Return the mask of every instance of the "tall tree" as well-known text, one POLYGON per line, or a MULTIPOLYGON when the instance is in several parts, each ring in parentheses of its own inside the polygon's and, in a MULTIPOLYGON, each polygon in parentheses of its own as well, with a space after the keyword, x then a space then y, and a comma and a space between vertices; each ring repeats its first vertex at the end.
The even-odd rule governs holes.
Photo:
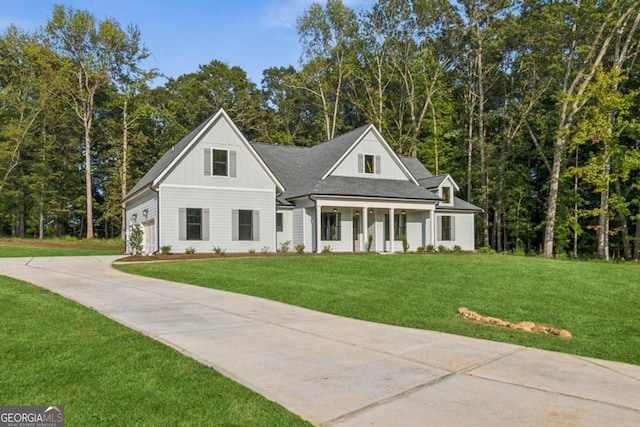
POLYGON ((297 21, 297 28, 303 48, 303 54, 301 58, 303 65, 300 75, 302 80, 300 86, 317 97, 321 105, 324 124, 327 139, 332 139, 338 129, 338 123, 343 102, 344 88, 347 80, 352 73, 354 65, 353 52, 353 47, 357 34, 357 20, 355 12, 344 5, 341 0, 328 0, 324 9, 319 3, 313 3, 309 8, 297 21))
POLYGON ((97 22, 92 14, 86 11, 78 10, 60 5, 55 5, 50 19, 46 26, 46 32, 53 47, 68 60, 67 72, 73 75, 72 83, 64 85, 60 88, 69 105, 75 113, 83 129, 83 142, 85 177, 86 217, 86 237, 91 240, 94 235, 92 168, 92 128, 94 123, 96 98, 99 91, 110 84, 110 78, 123 61, 123 52, 130 46, 134 44, 135 34, 122 30, 118 22, 108 18, 97 22))

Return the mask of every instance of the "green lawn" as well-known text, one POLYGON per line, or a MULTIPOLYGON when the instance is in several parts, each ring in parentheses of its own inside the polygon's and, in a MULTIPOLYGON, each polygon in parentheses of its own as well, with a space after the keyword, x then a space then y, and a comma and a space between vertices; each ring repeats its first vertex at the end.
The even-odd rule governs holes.
POLYGON ((494 255, 447 254, 345 255, 331 255, 252 258, 233 258, 183 262, 127 264, 116 267, 127 272, 259 296, 317 310, 370 321, 427 329, 636 364, 640 364, 640 265, 591 262, 557 261, 536 258, 494 255), (567 329, 574 335, 571 340, 549 335, 528 333, 470 323, 459 318, 455 310, 461 305, 485 315, 512 321, 530 321, 567 329))
POLYGON ((0 352, 2 359, 0 374, 0 404, 5 405, 64 405, 66 426, 301 426, 310 425, 273 402, 166 346, 118 324, 91 310, 35 286, 0 276, 0 352))
POLYGON ((0 239, 0 258, 13 257, 38 257, 61 256, 115 255, 124 253, 124 242, 119 239, 103 239, 81 240, 69 238, 53 239, 6 239, 0 239))

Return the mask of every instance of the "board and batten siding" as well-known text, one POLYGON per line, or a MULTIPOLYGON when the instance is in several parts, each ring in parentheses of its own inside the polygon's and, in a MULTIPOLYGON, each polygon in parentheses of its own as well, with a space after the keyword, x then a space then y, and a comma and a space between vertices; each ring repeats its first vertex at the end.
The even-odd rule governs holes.
POLYGON ((336 176, 344 176, 377 179, 408 180, 408 177, 385 147, 385 143, 381 142, 373 133, 368 132, 349 153, 336 168, 331 175, 336 176), (373 174, 364 172, 362 168, 363 155, 373 155, 375 160, 375 169, 373 174))
POLYGON ((274 186, 269 190, 240 190, 233 188, 224 189, 163 184, 160 188, 162 224, 160 240, 163 245, 171 245, 174 253, 183 253, 187 247, 194 247, 198 253, 212 252, 214 246, 220 247, 230 253, 237 252, 248 252, 251 248, 259 252, 264 248, 268 248, 272 252, 276 250, 275 231, 275 190, 274 186), (209 223, 209 240, 180 240, 179 232, 180 226, 180 210, 185 208, 208 209, 209 223), (250 210, 259 212, 259 240, 233 240, 233 210, 250 210))
MULTIPOLYGON (((264 189, 274 188, 273 182, 240 138, 225 119, 220 118, 198 142, 192 146, 190 150, 165 178, 162 184, 172 184, 201 186, 264 189), (205 150, 213 149, 229 151, 228 160, 235 163, 235 176, 214 176, 205 173, 205 150)), ((230 163, 227 170, 232 169, 230 163)))
POLYGON ((127 203, 126 208, 126 216, 127 226, 138 224, 157 218, 158 214, 157 209, 157 193, 149 190, 127 203), (146 216, 144 213, 146 209, 146 216), (135 214, 135 220, 133 219, 135 214))

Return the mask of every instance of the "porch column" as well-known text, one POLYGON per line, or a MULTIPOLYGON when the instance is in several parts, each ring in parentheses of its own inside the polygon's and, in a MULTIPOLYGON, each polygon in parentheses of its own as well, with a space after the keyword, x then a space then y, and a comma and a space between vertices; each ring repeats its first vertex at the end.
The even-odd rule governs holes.
POLYGON ((368 243, 368 206, 367 208, 366 206, 362 208, 362 216, 361 214, 362 224, 363 243, 364 247, 362 248, 363 252, 367 251, 368 243))
POLYGON ((317 253, 321 253, 320 243, 321 239, 321 207, 316 201, 316 248, 315 252, 317 253))
POLYGON ((435 249, 436 245, 436 224, 435 209, 434 209, 430 211, 430 230, 431 234, 430 243, 435 249))
POLYGON ((390 252, 392 253, 394 252, 394 248, 395 232, 394 234, 395 224, 394 215, 395 209, 390 207, 389 212, 389 230, 390 248, 390 252))

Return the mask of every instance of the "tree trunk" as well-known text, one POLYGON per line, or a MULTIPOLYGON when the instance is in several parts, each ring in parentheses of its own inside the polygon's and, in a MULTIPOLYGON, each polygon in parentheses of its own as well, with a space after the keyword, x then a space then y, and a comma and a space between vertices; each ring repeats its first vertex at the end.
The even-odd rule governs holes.
POLYGON ((598 221, 598 258, 602 260, 609 260, 610 255, 609 252, 609 195, 610 157, 608 151, 607 145, 605 142, 604 149, 604 165, 603 169, 604 187, 600 195, 600 211, 598 221))
MULTIPOLYGON (((128 154, 128 101, 125 96, 123 107, 123 136, 122 159, 121 184, 121 191, 122 201, 126 197, 127 191, 128 154)), ((126 235, 126 213, 124 209, 121 209, 121 223, 120 238, 125 241, 126 235)))
MULTIPOLYGON (((620 212, 618 213, 621 224, 621 235, 622 243, 623 247, 624 259, 628 261, 632 259, 631 245, 629 241, 628 218, 624 213, 620 212)), ((623 199, 621 184, 619 179, 615 181, 615 187, 616 193, 621 200, 623 199)))
POLYGON ((86 198, 86 239, 93 239, 94 235, 93 224, 92 190, 91 156, 90 123, 90 119, 85 126, 84 138, 85 136, 85 176, 86 198))
POLYGON ((633 258, 636 262, 640 261, 640 209, 636 220, 635 238, 634 243, 634 249, 633 258))

